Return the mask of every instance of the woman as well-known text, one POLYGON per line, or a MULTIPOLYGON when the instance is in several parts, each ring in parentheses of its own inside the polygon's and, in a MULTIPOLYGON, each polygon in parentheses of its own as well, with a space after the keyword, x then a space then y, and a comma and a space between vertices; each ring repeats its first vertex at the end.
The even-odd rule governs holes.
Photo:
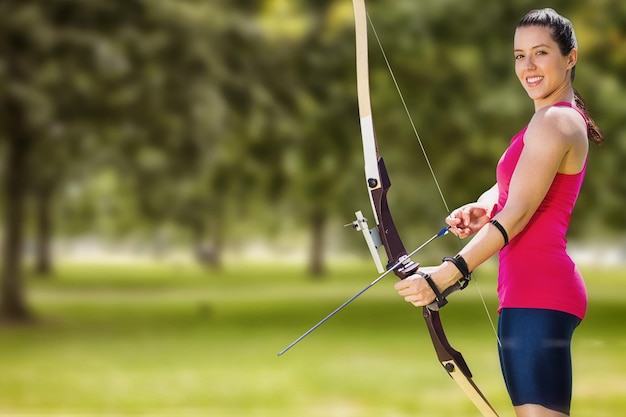
POLYGON ((462 238, 475 234, 474 238, 453 258, 448 258, 438 267, 421 268, 419 274, 398 282, 395 287, 399 294, 416 306, 428 305, 435 297, 433 287, 441 292, 498 252, 500 265, 498 275, 500 360, 505 381, 517 416, 569 416, 572 390, 572 371, 570 349, 573 332, 585 315, 588 298, 582 276, 566 252, 566 235, 572 210, 581 187, 587 164, 588 141, 602 143, 602 135, 589 115, 582 99, 572 86, 577 59, 577 43, 571 22, 550 9, 532 11, 522 18, 515 31, 514 44, 515 71, 520 82, 534 103, 535 113, 527 126, 513 138, 509 147, 499 162, 496 171, 497 183, 474 202, 454 210, 446 220, 452 232, 462 238))

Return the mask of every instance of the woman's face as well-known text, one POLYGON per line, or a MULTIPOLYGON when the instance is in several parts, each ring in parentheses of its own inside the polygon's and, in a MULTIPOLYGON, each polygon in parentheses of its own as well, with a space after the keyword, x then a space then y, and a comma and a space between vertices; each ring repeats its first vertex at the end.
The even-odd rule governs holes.
POLYGON ((534 101, 537 109, 568 98, 571 93, 571 68, 576 64, 577 52, 574 48, 566 57, 562 55, 558 45, 552 38, 550 28, 539 26, 519 27, 515 32, 514 43, 515 69, 517 77, 528 94, 534 101))

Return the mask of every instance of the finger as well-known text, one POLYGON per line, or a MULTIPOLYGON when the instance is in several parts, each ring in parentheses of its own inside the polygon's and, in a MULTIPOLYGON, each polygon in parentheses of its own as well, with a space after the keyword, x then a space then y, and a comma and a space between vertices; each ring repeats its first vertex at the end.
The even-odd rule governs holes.
POLYGON ((410 303, 416 306, 420 306, 420 304, 422 301, 421 297, 415 296, 416 295, 412 295, 404 297, 404 301, 408 303, 410 303))
POLYGON ((399 280, 401 281, 397 281, 394 285, 394 289, 399 292, 409 287, 409 283, 404 280, 399 280))
POLYGON ((461 212, 462 222, 464 226, 469 226, 471 221, 471 214, 469 209, 466 209, 461 212))
POLYGON ((405 288, 407 289, 404 289, 397 291, 399 296, 405 297, 410 296, 415 294, 415 291, 414 291, 409 288, 405 288))
POLYGON ((404 297, 404 300, 409 303, 417 307, 422 307, 432 303, 432 302, 435 298, 433 293, 432 295, 427 296, 423 295, 412 295, 404 297))
POLYGON ((461 220, 457 218, 447 217, 445 220, 446 224, 447 224, 450 226, 458 226, 461 222, 461 220))
POLYGON ((451 227, 449 230, 455 235, 459 237, 460 238, 465 238, 470 235, 470 231, 467 228, 451 227))

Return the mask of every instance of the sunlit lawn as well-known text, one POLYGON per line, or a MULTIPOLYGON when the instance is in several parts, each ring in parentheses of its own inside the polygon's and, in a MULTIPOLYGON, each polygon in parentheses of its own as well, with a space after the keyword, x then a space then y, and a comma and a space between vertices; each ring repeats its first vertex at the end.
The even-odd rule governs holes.
MULTIPOLYGON (((0 416, 221 416, 322 417, 480 416, 478 412, 439 365, 418 310, 402 302, 390 288, 394 278, 383 281, 280 358, 275 354, 374 278, 370 266, 335 266, 324 282, 312 282, 296 267, 249 266, 212 274, 190 265, 157 264, 128 266, 63 265, 51 282, 43 283, 33 279, 28 283, 30 304, 40 317, 40 323, 30 327, 0 326, 0 416)), ((586 320, 577 332, 574 345, 575 367, 574 417, 622 416, 626 414, 626 336, 623 329, 626 322, 626 270, 590 270, 585 271, 592 303, 586 320)), ((499 372, 494 334, 474 285, 463 293, 456 294, 441 313, 451 344, 464 354, 477 383, 502 416, 513 416, 499 372)), ((488 268, 478 275, 491 314, 495 316, 494 279, 488 268)))

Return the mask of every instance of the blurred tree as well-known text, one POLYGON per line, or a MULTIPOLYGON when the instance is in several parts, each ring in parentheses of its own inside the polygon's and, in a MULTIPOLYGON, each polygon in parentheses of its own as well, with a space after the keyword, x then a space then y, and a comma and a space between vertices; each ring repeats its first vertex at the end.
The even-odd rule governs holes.
MULTIPOLYGON (((300 11, 309 19, 306 30, 294 49, 293 59, 298 77, 298 88, 297 93, 301 121, 297 131, 293 135, 298 169, 291 178, 291 188, 297 213, 304 217, 302 224, 308 225, 310 235, 308 269, 313 277, 320 277, 325 273, 326 231, 329 218, 337 215, 339 208, 344 207, 355 195, 345 183, 354 183, 350 178, 361 178, 358 171, 350 168, 362 165, 362 156, 357 159, 359 165, 354 165, 355 159, 351 157, 359 147, 358 116, 356 101, 354 56, 354 35, 351 23, 352 16, 343 14, 346 6, 351 11, 350 2, 324 1, 312 3, 302 3, 300 11)), ((357 190, 366 197, 365 189, 357 190)))
POLYGON ((2 137, 6 142, 6 158, 3 193, 5 205, 3 228, 4 234, 2 260, 2 269, 0 273, 0 318, 21 321, 28 320, 31 316, 26 304, 24 295, 21 264, 23 251, 24 219, 26 192, 30 174, 29 159, 36 141, 37 132, 41 127, 45 114, 34 110, 41 110, 42 95, 34 86, 38 74, 37 70, 45 58, 47 45, 41 42, 46 35, 40 31, 27 31, 23 28, 35 25, 40 21, 37 11, 27 3, 6 1, 0 4, 0 55, 3 64, 1 101, 0 106, 0 123, 3 127, 2 137))
MULTIPOLYGON (((355 210, 370 207, 363 182, 356 96, 352 4, 347 0, 303 1, 271 0, 259 2, 174 0, 160 1, 7 0, 0 3, 0 155, 4 160, 2 286, 1 309, 16 317, 26 317, 20 265, 27 226, 34 227, 38 269, 43 272, 53 269, 50 244, 53 235, 94 233, 118 239, 134 233, 154 238, 173 230, 194 247, 200 261, 219 266, 223 248, 261 235, 265 240, 284 231, 292 237, 305 232, 310 240, 308 268, 315 277, 323 274, 331 242, 326 229, 347 222, 355 210), (31 223, 26 211, 28 195, 34 198, 36 211, 31 223)), ((544 5, 536 0, 501 2, 482 0, 368 1, 368 8, 450 208, 473 199, 493 183, 495 166, 510 137, 532 116, 532 105, 514 76, 511 49, 514 24, 527 10, 544 5)), ((602 0, 593 6, 562 0, 551 5, 574 21, 582 48, 576 83, 607 137, 606 145, 590 152, 590 169, 571 232, 577 234, 609 227, 623 232, 620 216, 626 180, 617 174, 626 156, 623 116, 626 106, 624 59, 619 52, 624 40, 625 5, 616 0, 602 0)), ((389 203, 408 243, 438 226, 448 210, 436 200, 437 192, 371 31, 370 78, 377 135, 394 183, 389 203)))
POLYGON ((152 228, 169 220, 189 231, 198 260, 210 266, 219 266, 224 235, 231 224, 246 214, 252 199, 271 199, 281 191, 285 179, 281 162, 281 149, 285 128, 294 100, 289 89, 288 77, 276 71, 281 51, 269 53, 264 45, 264 37, 258 25, 254 7, 235 10, 236 4, 225 2, 219 6, 194 2, 182 3, 178 2, 151 9, 146 18, 164 41, 152 49, 141 66, 148 72, 139 79, 156 78, 159 84, 146 86, 141 102, 150 104, 128 122, 139 124, 134 130, 143 129, 150 140, 126 142, 122 144, 124 165, 135 188, 140 211, 152 228))

